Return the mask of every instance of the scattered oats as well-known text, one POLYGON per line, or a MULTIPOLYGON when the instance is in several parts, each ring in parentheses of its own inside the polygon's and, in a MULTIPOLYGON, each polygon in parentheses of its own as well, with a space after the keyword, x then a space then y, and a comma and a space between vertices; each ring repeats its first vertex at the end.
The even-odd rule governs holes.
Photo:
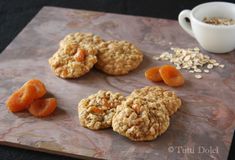
POLYGON ((204 70, 205 73, 209 73, 209 70, 208 69, 204 69, 204 70))
POLYGON ((185 49, 179 48, 174 48, 172 47, 171 49, 173 53, 165 52, 164 52, 159 56, 154 56, 153 59, 164 61, 168 61, 175 65, 177 69, 185 69, 189 71, 191 73, 201 73, 202 71, 202 70, 206 73, 210 72, 208 70, 208 69, 212 69, 215 67, 219 67, 223 68, 224 66, 216 61, 216 60, 211 58, 207 55, 202 54, 199 48, 198 47, 185 49), (203 70, 204 67, 209 68, 203 70))
POLYGON ((153 56, 153 59, 156 60, 160 60, 160 57, 156 56, 153 56))
POLYGON ((194 70, 191 70, 188 72, 193 73, 194 73, 194 70))
POLYGON ((180 70, 182 68, 180 66, 176 66, 176 69, 180 70))
POLYGON ((193 66, 192 69, 195 69, 193 70, 197 69, 197 66, 193 66))
POLYGON ((186 69, 187 68, 186 64, 185 66, 182 66, 182 68, 186 69))
POLYGON ((203 71, 200 69, 194 69, 195 72, 200 73, 203 71))
POLYGON ((212 59, 208 61, 211 63, 214 64, 216 63, 216 60, 212 59))
POLYGON ((213 67, 213 65, 212 64, 208 64, 207 67, 208 69, 212 69, 213 67))
POLYGON ((209 59, 211 58, 207 55, 205 55, 204 57, 205 59, 209 59))
POLYGON ((188 56, 184 57, 184 61, 189 61, 190 57, 191 59, 190 55, 186 55, 188 56))
POLYGON ((202 78, 202 76, 198 74, 197 75, 196 73, 195 78, 200 79, 202 78))
POLYGON ((224 68, 224 65, 219 65, 220 68, 224 68))

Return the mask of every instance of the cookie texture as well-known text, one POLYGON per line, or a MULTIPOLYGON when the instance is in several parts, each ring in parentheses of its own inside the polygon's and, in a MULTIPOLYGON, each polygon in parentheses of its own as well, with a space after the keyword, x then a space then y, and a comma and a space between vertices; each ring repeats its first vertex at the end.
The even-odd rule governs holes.
POLYGON ((66 52, 68 50, 70 50, 70 45, 73 44, 77 45, 78 46, 83 49, 94 52, 95 55, 98 51, 98 45, 103 42, 105 41, 100 37, 91 33, 84 33, 78 32, 76 33, 72 33, 66 36, 65 37, 64 39, 60 41, 60 46, 61 48, 65 48, 66 52))
POLYGON ((86 52, 82 61, 78 60, 80 56, 80 53, 71 54, 67 54, 63 48, 60 48, 49 60, 49 65, 50 65, 53 72, 58 76, 62 78, 77 78, 82 76, 88 72, 94 65, 97 61, 97 56, 96 58, 95 54, 85 51, 83 52, 86 52))
POLYGON ((60 47, 56 53, 49 59, 49 65, 50 65, 53 72, 58 76, 62 78, 77 78, 82 76, 88 72, 94 65, 97 61, 97 59, 96 55, 98 52, 97 45, 103 41, 102 39, 97 36, 91 34, 85 33, 74 33, 76 34, 71 34, 65 37, 60 43, 60 47))
POLYGON ((80 123, 82 126, 93 130, 97 130, 111 127, 112 123, 112 119, 116 111, 116 107, 120 104, 125 100, 125 97, 123 96, 119 93, 113 93, 109 91, 105 91, 101 90, 98 93, 91 95, 87 98, 81 100, 78 105, 78 112, 80 123))
POLYGON ((117 109, 115 115, 114 115, 112 124, 113 130, 126 137, 134 141, 148 141, 153 140, 166 131, 169 126, 170 122, 169 120, 169 116, 166 109, 164 105, 153 100, 149 100, 144 98, 138 97, 128 97, 126 101, 123 101, 123 103, 117 107, 117 109))
POLYGON ((180 108, 182 103, 180 98, 174 93, 176 92, 166 90, 158 86, 146 86, 146 87, 139 89, 134 90, 130 95, 130 96, 139 97, 143 97, 149 99, 157 100, 159 103, 163 103, 165 106, 167 110, 169 115, 171 116, 172 115, 180 108))
POLYGON ((132 44, 126 41, 121 41, 113 40, 111 41, 102 42, 99 46, 99 52, 97 55, 98 61, 95 66, 97 68, 110 75, 124 75, 133 70, 137 68, 143 60, 143 53, 132 44))

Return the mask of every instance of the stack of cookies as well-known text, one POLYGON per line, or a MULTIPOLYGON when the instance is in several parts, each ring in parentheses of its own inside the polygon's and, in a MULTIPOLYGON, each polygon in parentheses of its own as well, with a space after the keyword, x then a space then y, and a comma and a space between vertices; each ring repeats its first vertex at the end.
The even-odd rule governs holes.
POLYGON ((174 92, 166 90, 157 86, 148 86, 143 88, 134 90, 128 97, 125 97, 119 93, 113 93, 109 91, 101 91, 84 99, 79 102, 78 107, 78 111, 80 123, 82 126, 93 130, 97 130, 112 127, 114 131, 134 141, 148 141, 156 139, 160 135, 166 131, 169 126, 170 122, 170 116, 176 112, 181 106, 181 101, 174 92))
POLYGON ((53 72, 58 76, 62 78, 76 78, 80 77, 89 72, 94 65, 98 69, 110 75, 123 75, 128 73, 138 67, 143 60, 143 53, 132 44, 126 41, 116 41, 118 40, 105 41, 98 36, 90 33, 77 33, 69 34, 64 39, 60 41, 60 46, 56 53, 49 59, 49 63, 53 72))

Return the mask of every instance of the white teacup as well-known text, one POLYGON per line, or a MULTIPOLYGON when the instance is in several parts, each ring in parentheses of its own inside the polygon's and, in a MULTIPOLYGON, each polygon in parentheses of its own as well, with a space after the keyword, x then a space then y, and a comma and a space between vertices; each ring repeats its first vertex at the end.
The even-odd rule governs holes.
POLYGON ((191 10, 184 10, 179 14, 178 19, 179 23, 184 30, 197 40, 202 47, 206 50, 210 52, 218 53, 222 53, 229 52, 235 49, 235 25, 214 25, 203 22, 204 17, 214 17, 227 18, 235 20, 235 4, 231 3, 223 2, 208 2, 210 3, 205 3, 197 6, 191 10), (189 22, 185 21, 187 17, 191 21, 189 22))

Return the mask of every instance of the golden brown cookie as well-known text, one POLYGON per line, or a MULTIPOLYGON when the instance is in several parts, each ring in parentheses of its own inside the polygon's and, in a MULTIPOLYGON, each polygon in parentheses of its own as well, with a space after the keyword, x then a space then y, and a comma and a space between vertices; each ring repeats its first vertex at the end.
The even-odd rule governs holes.
POLYGON ((66 50, 70 50, 70 46, 72 43, 72 45, 74 44, 78 46, 83 49, 93 52, 95 53, 93 54, 97 54, 98 50, 98 45, 103 42, 105 41, 98 36, 91 33, 84 33, 78 32, 76 33, 72 33, 64 37, 64 39, 60 41, 60 48, 64 48, 66 50))
POLYGON ((134 141, 148 141, 153 140, 166 131, 169 126, 170 121, 169 120, 169 116, 165 107, 162 103, 158 103, 157 101, 144 98, 136 97, 128 97, 125 102, 123 100, 122 104, 117 107, 115 115, 113 116, 113 120, 112 124, 113 130, 124 136, 134 141))
POLYGON ((49 65, 50 65, 53 72, 58 76, 62 78, 77 78, 82 76, 88 72, 94 65, 97 61, 96 55, 92 52, 86 51, 87 50, 82 50, 77 48, 75 53, 73 54, 69 54, 62 48, 60 48, 49 60, 49 65))
POLYGON ((176 112, 181 106, 181 101, 179 97, 177 97, 177 96, 173 91, 169 91, 157 86, 146 86, 146 87, 139 89, 134 90, 130 95, 131 96, 139 97, 143 97, 149 99, 153 99, 158 101, 164 104, 170 116, 176 112))
POLYGON ((80 124, 85 127, 93 130, 97 130, 111 127, 112 123, 112 118, 115 113, 117 105, 121 104, 121 102, 125 100, 125 97, 123 96, 119 93, 113 93, 109 91, 103 91, 101 90, 97 93, 92 95, 87 98, 81 100, 78 105, 78 112, 79 116, 80 124))
POLYGON ((102 42, 99 46, 99 52, 97 55, 98 61, 95 66, 97 68, 110 75, 123 75, 137 68, 143 60, 143 53, 132 44, 126 41, 121 41, 113 40, 111 41, 102 42))
POLYGON ((97 59, 96 55, 98 52, 97 45, 103 41, 101 38, 95 35, 87 33, 73 33, 75 34, 70 34, 65 37, 60 43, 60 47, 56 53, 49 59, 49 63, 53 72, 58 76, 62 78, 77 78, 82 76, 88 72, 94 65, 97 61, 97 59))

